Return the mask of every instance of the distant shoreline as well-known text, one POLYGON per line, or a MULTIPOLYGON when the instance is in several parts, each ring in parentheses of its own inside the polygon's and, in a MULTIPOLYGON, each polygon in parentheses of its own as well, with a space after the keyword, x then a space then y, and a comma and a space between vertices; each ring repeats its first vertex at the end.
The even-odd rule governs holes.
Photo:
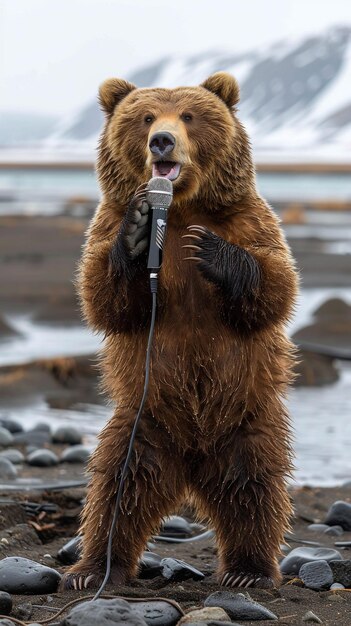
MULTIPOLYGON (((337 163, 333 162, 329 163, 321 163, 305 162, 298 163, 280 162, 264 163, 256 162, 255 167, 257 172, 288 173, 314 173, 318 174, 329 173, 351 173, 351 163, 337 163)), ((19 169, 38 170, 83 170, 94 171, 96 165, 92 162, 84 161, 34 161, 30 162, 26 161, 0 161, 0 170, 15 170, 19 169)))

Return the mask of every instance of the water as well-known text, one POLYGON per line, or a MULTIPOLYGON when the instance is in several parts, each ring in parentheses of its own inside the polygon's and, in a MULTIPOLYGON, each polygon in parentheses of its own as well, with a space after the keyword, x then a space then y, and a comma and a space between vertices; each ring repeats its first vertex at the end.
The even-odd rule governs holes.
MULTIPOLYGON (((52 212, 52 205, 44 202, 49 200, 66 199, 73 196, 83 196, 96 200, 99 196, 99 192, 95 174, 93 170, 65 169, 14 169, 0 169, 0 198, 11 198, 15 200, 28 202, 28 199, 40 199, 43 204, 37 206, 37 211, 52 212)), ((258 187, 262 195, 271 201, 328 200, 346 201, 351 200, 351 178, 349 173, 291 173, 261 172, 257 174, 258 187)), ((7 201, 2 208, 2 212, 12 210, 7 201)), ((26 208, 24 204, 22 211, 26 208)))
MULTIPOLYGON (((351 478, 351 459, 350 455, 351 433, 351 366, 343 365, 340 380, 335 384, 321 388, 295 388, 290 391, 288 402, 295 434, 296 469, 295 479, 299 484, 334 485, 351 478)), ((64 355, 88 354, 96 351, 101 343, 101 337, 94 335, 84 327, 64 328, 45 326, 33 323, 29 316, 11 317, 11 323, 22 336, 1 344, 0 365, 18 364, 27 362, 32 359, 64 355)), ((6 414, 23 422, 25 428, 29 428, 39 421, 48 421, 52 427, 65 424, 74 424, 83 434, 87 444, 94 445, 96 441, 96 436, 112 412, 112 408, 101 406, 80 404, 69 410, 57 410, 48 408, 44 401, 40 400, 30 406, 6 410, 6 414)), ((351 288, 335 289, 302 289, 294 320, 289 327, 290 334, 311 321, 313 312, 322 302, 331 297, 340 297, 351 304, 351 288)))

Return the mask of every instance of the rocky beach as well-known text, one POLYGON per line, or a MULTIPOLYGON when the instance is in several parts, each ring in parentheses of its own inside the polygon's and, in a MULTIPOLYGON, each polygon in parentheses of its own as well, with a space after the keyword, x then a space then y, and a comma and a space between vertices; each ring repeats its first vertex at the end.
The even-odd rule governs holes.
POLYGON ((107 587, 106 593, 134 600, 130 605, 102 603, 77 609, 72 606, 56 617, 56 612, 77 598, 87 598, 88 590, 56 592, 65 566, 77 557, 77 544, 66 545, 75 536, 86 491, 85 463, 96 443, 96 436, 112 410, 98 389, 97 354, 101 338, 91 335, 82 325, 73 281, 93 203, 85 197, 71 197, 54 215, 32 211, 34 215, 2 210, 0 220, 0 533, 0 614, 9 616, 3 625, 41 622, 74 626, 80 624, 189 624, 252 623, 298 625, 318 622, 330 626, 351 624, 351 464, 349 456, 351 398, 349 393, 351 345, 351 215, 349 211, 292 203, 276 203, 302 279, 301 299, 290 332, 300 351, 297 380, 289 399, 296 442, 296 476, 289 489, 295 510, 291 530, 282 549, 283 586, 276 590, 235 589, 229 592, 215 582, 216 552, 213 536, 193 540, 208 529, 197 523, 190 508, 174 512, 182 517, 166 521, 161 533, 169 539, 150 539, 149 553, 145 553, 139 578, 122 588, 107 587))

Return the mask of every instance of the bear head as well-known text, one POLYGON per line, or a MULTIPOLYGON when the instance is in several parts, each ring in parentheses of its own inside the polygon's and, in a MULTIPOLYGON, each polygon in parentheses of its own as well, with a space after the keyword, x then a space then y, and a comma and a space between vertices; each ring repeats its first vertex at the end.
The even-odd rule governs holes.
POLYGON ((174 204, 194 203, 206 211, 230 206, 245 196, 255 186, 250 147, 246 133, 235 114, 235 106, 239 100, 239 88, 235 79, 227 73, 219 72, 212 75, 199 86, 169 89, 159 88, 138 88, 125 80, 114 78, 106 80, 100 87, 99 97, 106 119, 101 138, 97 168, 103 194, 125 206, 139 185, 154 176, 163 176, 172 180, 174 192, 174 204))

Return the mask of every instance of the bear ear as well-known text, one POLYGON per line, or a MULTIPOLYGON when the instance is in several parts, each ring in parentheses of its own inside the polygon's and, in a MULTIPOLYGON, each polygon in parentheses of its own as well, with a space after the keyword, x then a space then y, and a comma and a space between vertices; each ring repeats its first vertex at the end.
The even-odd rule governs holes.
POLYGON ((206 79, 201 85, 201 86, 215 94, 230 108, 239 102, 240 94, 239 86, 235 78, 227 72, 217 72, 206 79))
POLYGON ((102 108, 107 114, 111 114, 117 104, 133 90, 137 87, 125 80, 116 78, 111 78, 104 81, 101 85, 99 89, 99 100, 102 108))

